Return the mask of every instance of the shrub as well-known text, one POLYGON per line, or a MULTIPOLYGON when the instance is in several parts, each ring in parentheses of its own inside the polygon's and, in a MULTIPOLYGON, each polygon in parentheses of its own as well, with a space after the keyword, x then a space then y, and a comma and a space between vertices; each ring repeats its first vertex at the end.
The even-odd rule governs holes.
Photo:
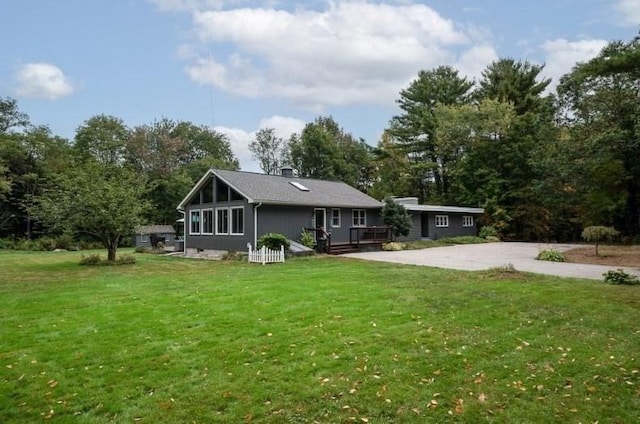
POLYGON ((498 237, 492 236, 488 236, 484 239, 488 242, 499 242, 501 241, 498 237))
POLYGON ((393 237, 404 236, 408 235, 412 227, 411 218, 403 205, 394 201, 393 199, 389 197, 385 199, 385 203, 381 213, 383 223, 391 229, 393 237))
POLYGON ((300 237, 300 243, 305 246, 311 249, 315 248, 315 239, 313 233, 306 231, 306 229, 303 229, 303 230, 300 237))
POLYGON ((80 265, 101 265, 103 261, 99 254, 93 254, 91 255, 86 255, 88 256, 83 255, 81 256, 80 265))
POLYGON ((72 235, 68 233, 65 233, 60 235, 55 238, 55 247, 56 249, 60 249, 71 250, 76 244, 72 235))
POLYGON ((221 260, 228 261, 240 261, 244 260, 245 256, 242 252, 239 252, 231 250, 221 255, 221 260))
POLYGON ((604 278, 604 282, 614 285, 636 285, 640 284, 640 280, 635 276, 627 273, 621 269, 616 270, 610 270, 603 274, 604 278))
POLYGON ((493 237, 498 238, 498 233, 495 227, 491 226, 485 226, 480 229, 479 233, 479 237, 487 239, 490 237, 493 237))
POLYGON ((599 243, 603 241, 607 241, 612 242, 613 239, 619 236, 619 231, 612 227, 598 226, 591 226, 584 229, 582 233, 582 238, 586 241, 595 243, 595 253, 598 257, 598 247, 599 243))
POLYGON ((290 242, 284 235, 276 233, 268 233, 261 236, 258 240, 257 247, 255 248, 260 249, 263 245, 270 249, 279 250, 281 246, 284 246, 285 250, 288 250, 290 246, 290 242))
POLYGON ((483 238, 472 236, 457 236, 455 237, 447 237, 439 239, 438 238, 438 242, 445 244, 475 244, 484 243, 487 241, 483 238))
POLYGON ((57 243, 55 239, 48 237, 42 237, 44 238, 37 239, 35 242, 34 247, 37 249, 35 250, 51 251, 57 248, 57 243))
POLYGON ((133 255, 126 254, 117 256, 115 261, 109 261, 105 259, 101 258, 100 254, 93 254, 91 255, 82 255, 80 262, 80 265, 96 266, 103 265, 122 265, 135 264, 137 260, 133 255))
MULTIPOLYGON (((122 254, 124 255, 119 255, 116 259, 115 263, 111 263, 109 264, 122 265, 135 264, 137 260, 135 256, 128 254, 122 254)), ((107 263, 109 263, 108 260, 107 263)))
POLYGON ((404 249, 405 245, 401 243, 395 242, 391 242, 387 243, 382 244, 382 250, 387 251, 400 251, 404 249))
POLYGON ((565 258, 563 254, 559 251, 554 249, 550 249, 548 250, 544 250, 540 251, 536 257, 536 260, 556 262, 565 262, 565 258))

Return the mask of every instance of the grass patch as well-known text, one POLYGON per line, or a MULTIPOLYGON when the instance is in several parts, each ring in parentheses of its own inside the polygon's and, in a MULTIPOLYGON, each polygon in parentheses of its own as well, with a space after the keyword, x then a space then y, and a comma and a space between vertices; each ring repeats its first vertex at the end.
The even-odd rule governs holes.
POLYGON ((608 422, 635 422, 640 405, 639 351, 640 345, 640 292, 637 287, 607 285, 597 282, 547 277, 502 270, 474 273, 323 257, 296 258, 284 264, 263 266, 231 261, 187 260, 154 255, 137 255, 138 263, 125 267, 81 267, 78 253, 2 252, 0 256, 4 277, 0 286, 0 370, 0 422, 37 422, 49 418, 62 422, 364 422, 608 422))
POLYGON ((469 236, 459 236, 457 237, 451 237, 443 238, 436 240, 421 240, 405 242, 405 249, 409 250, 424 249, 424 248, 439 247, 462 244, 473 244, 486 243, 489 241, 481 237, 469 236))

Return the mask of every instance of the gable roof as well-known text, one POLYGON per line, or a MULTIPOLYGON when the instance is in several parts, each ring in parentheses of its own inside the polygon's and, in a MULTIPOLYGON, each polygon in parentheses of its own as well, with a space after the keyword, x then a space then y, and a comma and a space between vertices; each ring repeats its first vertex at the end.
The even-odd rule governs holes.
POLYGON ((207 182, 208 178, 215 176, 235 190, 247 199, 249 203, 257 203, 283 205, 365 208, 382 208, 382 203, 343 182, 328 181, 315 179, 288 177, 247 172, 216 169, 210 169, 193 188, 177 207, 182 210, 194 194, 207 182), (292 182, 296 182, 309 190, 301 189, 292 184, 292 182))
POLYGON ((145 226, 139 226, 135 228, 136 234, 149 234, 162 233, 166 233, 175 234, 175 229, 170 225, 149 225, 145 226))

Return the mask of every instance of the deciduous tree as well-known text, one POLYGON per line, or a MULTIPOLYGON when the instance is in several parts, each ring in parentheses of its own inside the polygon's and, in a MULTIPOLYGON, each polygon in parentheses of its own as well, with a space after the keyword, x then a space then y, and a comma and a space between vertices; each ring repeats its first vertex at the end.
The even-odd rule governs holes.
POLYGON ((31 211, 36 218, 45 225, 59 231, 88 234, 102 243, 107 250, 109 262, 115 260, 118 246, 122 240, 135 232, 135 228, 146 222, 144 217, 151 205, 146 199, 146 185, 139 175, 126 168, 114 167, 90 161, 75 166, 68 172, 51 179, 47 190, 33 197, 31 211))
POLYGON ((289 155, 288 143, 285 139, 275 136, 275 128, 264 128, 257 131, 254 140, 250 143, 249 148, 252 153, 252 157, 257 160, 262 171, 266 174, 273 175, 277 175, 281 170, 284 165, 288 165, 289 155))

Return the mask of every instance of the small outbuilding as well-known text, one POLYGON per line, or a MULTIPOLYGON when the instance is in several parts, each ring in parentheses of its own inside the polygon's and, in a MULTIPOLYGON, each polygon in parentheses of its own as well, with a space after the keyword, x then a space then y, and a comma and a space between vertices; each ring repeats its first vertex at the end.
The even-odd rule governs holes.
POLYGON ((176 232, 173 226, 169 225, 149 225, 145 226, 140 226, 136 229, 136 233, 134 237, 134 247, 156 247, 159 241, 165 246, 174 246, 176 237, 176 232))

